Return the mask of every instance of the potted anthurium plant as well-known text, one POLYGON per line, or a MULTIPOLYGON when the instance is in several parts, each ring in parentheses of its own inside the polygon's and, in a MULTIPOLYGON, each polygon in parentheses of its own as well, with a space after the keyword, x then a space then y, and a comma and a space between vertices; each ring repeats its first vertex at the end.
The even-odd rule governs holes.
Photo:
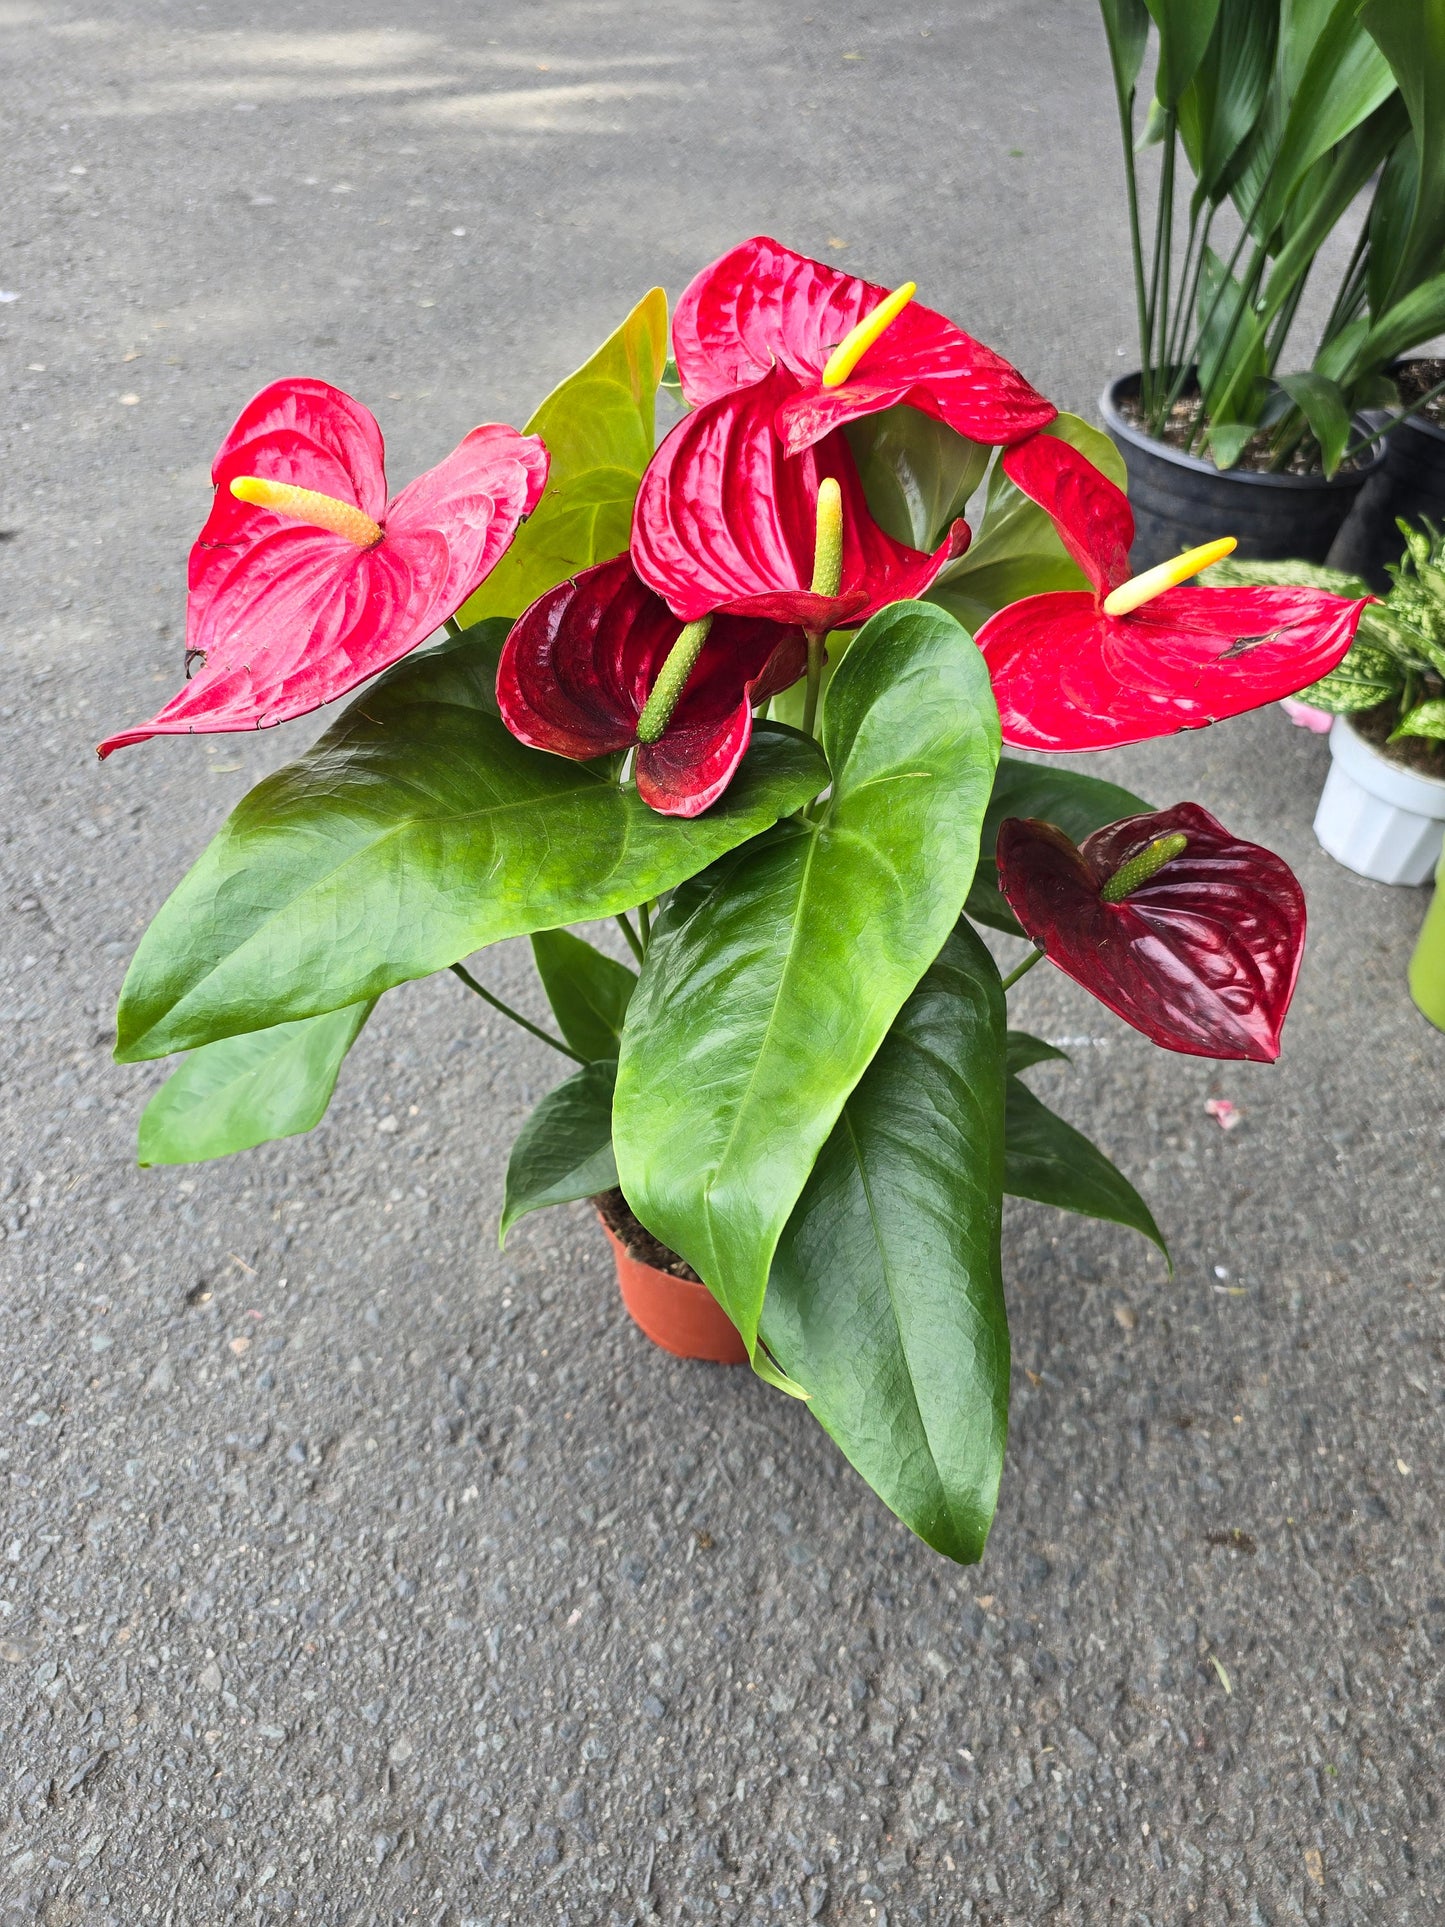
POLYGON ((194 1161, 310 1127, 378 997, 442 969, 504 1011, 474 953, 530 935, 556 1029, 509 1010, 571 1063, 520 1133, 506 1177, 503 1230, 540 1205, 596 1196, 621 1247, 642 1324, 675 1349, 741 1358, 806 1405, 900 1518, 953 1559, 980 1557, 999 1487, 1010 1386, 999 1224, 1005 1192, 1118 1221, 1163 1244, 1149 1209, 1123 1176, 1021 1081, 1057 1050, 1008 1026, 1006 989, 1043 954, 1165 1049, 1272 1061, 1300 960, 1305 907, 1289 869, 1190 802, 1160 810, 1113 784, 999 752, 1091 749, 1196 727, 1276 699, 1328 674, 1350 645, 1361 603, 1303 587, 1210 589, 1188 581, 1227 541, 1131 578, 1132 520, 1107 440, 1057 412, 1007 363, 922 304, 757 239, 703 270, 678 303, 671 343, 686 414, 654 450, 654 399, 667 354, 666 301, 656 289, 527 427, 475 428, 439 466, 388 499, 379 429, 360 405, 319 381, 278 381, 246 408, 216 457, 214 505, 191 558, 187 683, 153 718, 108 740, 280 725, 374 678, 307 751, 250 792, 154 920, 128 970, 117 1019, 122 1061, 183 1055, 141 1119, 142 1162, 194 1161), (635 970, 568 927, 618 920, 635 970), (977 926, 1033 940, 1005 976, 977 926), (982 490, 977 540, 960 512, 982 490))
MULTIPOLYGON (((1104 418, 1125 452, 1140 535, 1135 565, 1175 552, 1204 518, 1238 531, 1242 557, 1323 561, 1364 486, 1409 489, 1411 510, 1434 454, 1432 429, 1413 435, 1399 421, 1425 419, 1442 386, 1427 370, 1395 363, 1445 328, 1445 149, 1438 130, 1445 93, 1445 0, 1330 0, 1305 7, 1288 0, 1101 0, 1123 136, 1141 364, 1106 389, 1104 418), (1367 190, 1370 203, 1308 365, 1289 368, 1296 312, 1323 245, 1367 190), (1137 156, 1152 150, 1158 158, 1153 231, 1146 246, 1137 156), (1155 56, 1153 100, 1140 135, 1134 97, 1152 38, 1155 56), (1184 223, 1174 207, 1182 162, 1194 177, 1184 223), (1400 450, 1385 476, 1384 430, 1400 450)), ((1393 518, 1375 505, 1367 519, 1375 542, 1394 537, 1393 518)), ((1354 559, 1369 575, 1392 554, 1388 549, 1354 559)))

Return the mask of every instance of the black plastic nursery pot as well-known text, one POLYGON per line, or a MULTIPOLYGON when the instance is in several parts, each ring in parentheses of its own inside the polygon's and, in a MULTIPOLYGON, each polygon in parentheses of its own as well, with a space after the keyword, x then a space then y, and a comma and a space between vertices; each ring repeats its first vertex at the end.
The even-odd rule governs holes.
POLYGON ((1187 454, 1150 437, 1125 418, 1121 405, 1138 397, 1139 375, 1121 375, 1106 388, 1100 404, 1104 422, 1126 463, 1136 533, 1130 559, 1136 572, 1219 535, 1235 535, 1239 560, 1301 560, 1323 564, 1368 480, 1383 467, 1387 456, 1379 448, 1363 466, 1331 478, 1217 469, 1212 461, 1187 454))
MULTIPOLYGON (((1365 490, 1331 560, 1338 566, 1364 576, 1378 592, 1390 587, 1386 564, 1398 562, 1405 548, 1397 523, 1401 517, 1417 527, 1425 519, 1438 526, 1445 524, 1445 428, 1422 416, 1409 416, 1383 438, 1384 464, 1365 490)), ((1381 427, 1390 417, 1380 412, 1370 416, 1371 427, 1381 427)), ((1388 372, 1396 377, 1411 364, 1397 361, 1388 372)))

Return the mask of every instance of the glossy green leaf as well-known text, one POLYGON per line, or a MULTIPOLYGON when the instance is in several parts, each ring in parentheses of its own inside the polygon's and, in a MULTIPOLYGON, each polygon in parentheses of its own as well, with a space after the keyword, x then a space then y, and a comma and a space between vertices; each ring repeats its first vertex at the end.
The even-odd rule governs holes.
POLYGON ((818 747, 795 733, 764 724, 724 798, 692 822, 660 816, 615 784, 608 763, 576 763, 524 747, 491 712, 495 685, 487 652, 459 644, 405 659, 355 701, 310 752, 253 789, 153 921, 126 976, 118 1017, 118 1057, 148 1058, 362 1001, 402 981, 428 974, 504 937, 610 916, 683 880, 811 798, 827 779, 818 747))
POLYGON ((1306 371, 1279 377, 1279 385, 1299 408, 1320 447, 1325 475, 1332 476, 1340 465, 1351 431, 1351 414, 1346 398, 1337 383, 1315 372, 1306 371))
POLYGON ((521 1217, 545 1207, 590 1197, 617 1187, 617 1174, 611 1144, 612 1097, 616 1074, 616 1062, 601 1060, 586 1067, 553 1089, 538 1103, 515 1139, 506 1174, 503 1207, 499 1228, 499 1243, 504 1243, 509 1230, 521 1217))
POLYGON ((1134 91, 1146 51, 1150 16, 1143 0, 1099 0, 1117 90, 1121 99, 1127 101, 1134 91))
POLYGON ((541 501, 495 569, 464 606, 459 616, 464 626, 490 614, 515 618, 548 588, 592 564, 620 554, 629 544, 632 507, 643 472, 655 449, 655 398, 667 354, 667 306, 664 290, 655 287, 595 354, 553 391, 530 418, 525 433, 541 435, 549 454, 548 484, 541 501))
POLYGON ((1070 1062, 1066 1052, 1026 1032, 1010 1029, 1006 1032, 1006 1067, 1009 1075, 1015 1076, 1040 1063, 1052 1061, 1070 1062))
POLYGON ((1009 1339, 1000 1268, 1004 1079, 1004 1004, 997 971, 978 937, 963 926, 953 933, 900 1012, 821 1150, 775 1252, 763 1314, 763 1339, 775 1359, 809 1394, 809 1409, 886 1504, 934 1549, 965 1564, 981 1557, 997 1499, 1009 1410, 1009 1339))
POLYGON ((965 908, 970 918, 1020 938, 1024 933, 997 887, 994 853, 999 827, 1006 817, 1033 818, 1057 824, 1077 844, 1095 830, 1129 815, 1148 811, 1154 807, 1121 786, 1047 762, 1029 762, 1006 756, 1000 759, 982 831, 978 866, 965 908))
POLYGON ((1356 0, 1339 0, 1313 45, 1289 103, 1282 133, 1272 161, 1268 191, 1258 220, 1260 233, 1272 229, 1309 170, 1375 112, 1395 89, 1395 81, 1384 55, 1357 19, 1356 0))
POLYGON ((1168 1259, 1168 1248, 1144 1200, 1112 1162, 1083 1135, 1046 1107, 1014 1074, 1007 1079, 1005 1138, 1004 1189, 1008 1194, 1135 1229, 1155 1243, 1168 1259))
POLYGON ((834 781, 814 820, 794 819, 680 887, 656 927, 624 1032, 615 1117, 615 1144, 623 1191, 640 1220, 700 1273, 752 1348, 773 1250, 816 1157, 849 1094, 959 914, 972 877, 999 744, 997 713, 982 656, 952 618, 926 604, 905 601, 886 608, 859 632, 826 693, 821 730, 834 781))
POLYGON ((1445 0, 1366 0, 1359 10, 1360 20, 1389 65, 1408 112, 1413 133, 1416 162, 1410 216, 1401 240, 1389 289, 1378 289, 1372 304, 1377 310, 1404 297, 1415 284, 1439 271, 1445 251, 1445 0))
POLYGON ((1326 677, 1298 692, 1298 700, 1333 714, 1354 713, 1373 708, 1399 694, 1405 680, 1401 666, 1390 652, 1357 637, 1344 661, 1326 677))
POLYGON ((1365 329, 1357 343, 1352 343, 1351 364, 1360 368, 1377 367, 1420 347, 1445 330, 1445 271, 1420 283, 1365 329))
MULTIPOLYGON (((1069 558, 1048 515, 1009 480, 997 462, 990 473, 983 517, 967 552, 943 571, 926 598, 951 612, 972 633, 992 614, 1025 596, 1056 590, 1086 589, 1090 586, 1079 567, 1069 558)), ((1077 417, 1063 412, 1044 432, 1071 443, 1122 489, 1128 483, 1123 460, 1109 437, 1077 417)))
POLYGON ((307 1019, 221 1039, 190 1052, 145 1107, 138 1129, 138 1162, 143 1166, 197 1163, 311 1130, 326 1112, 342 1062, 374 1007, 370 1001, 307 1019))
POLYGON ((896 540, 931 554, 940 544, 954 520, 963 515, 968 500, 981 483, 992 451, 914 408, 899 406, 851 422, 845 430, 873 518, 896 540))
POLYGON ((1155 84, 1156 98, 1167 107, 1176 105, 1198 69, 1213 31, 1221 0, 1145 0, 1159 32, 1159 58, 1155 84))
POLYGON ((1261 318, 1246 299, 1240 281, 1229 273, 1213 248, 1205 248, 1198 299, 1200 331, 1198 345, 1199 379, 1211 431, 1211 453, 1219 468, 1230 467, 1256 426, 1267 394, 1263 379, 1267 366, 1266 342, 1261 318))
POLYGON ((534 933, 531 940, 535 961, 550 1004, 565 1041, 588 1062, 617 1058, 626 1010, 637 981, 636 973, 563 928, 534 933))
POLYGON ((1180 135, 1202 193, 1216 203, 1228 191, 1241 166, 1244 144, 1258 119, 1267 92, 1274 58, 1279 11, 1257 0, 1223 0, 1200 66, 1180 96, 1178 110, 1180 135))

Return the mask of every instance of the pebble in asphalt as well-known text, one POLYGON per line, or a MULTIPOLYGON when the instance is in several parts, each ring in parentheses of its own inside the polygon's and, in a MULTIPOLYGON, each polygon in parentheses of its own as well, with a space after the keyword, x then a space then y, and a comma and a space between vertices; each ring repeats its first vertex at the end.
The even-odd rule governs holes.
MULTIPOLYGON (((311 735, 150 744, 98 769, 88 751, 104 727, 148 713, 177 674, 184 551, 204 511, 208 456, 242 400, 281 372, 325 374, 375 405, 403 479, 481 418, 518 420, 655 278, 675 292, 711 253, 758 228, 923 292, 1082 410, 1129 351, 1130 305, 1111 104, 1097 20, 1086 0, 932 7, 464 5, 208 7, 64 0, 0 8, 9 111, 3 173, 7 452, 1 485, 4 763, 3 1521, 0 1557, 0 1918, 9 1922, 716 1922, 1437 1923, 1441 1918, 1442 1075, 1445 1043, 1411 1012, 1402 978, 1424 893, 1371 887, 1330 866, 1308 834, 1326 751, 1273 713, 1100 765, 1161 803, 1189 795, 1282 850, 1306 882, 1314 935, 1281 1066, 1271 1071, 1163 1057, 1047 971, 1019 987, 1020 1021, 1071 1046, 1076 1063, 1035 1080, 1145 1187, 1175 1246, 1176 1275, 1128 1235, 1016 1207, 1006 1225, 1016 1369, 1009 1471, 986 1563, 964 1573, 929 1555, 868 1495, 805 1413, 748 1378, 655 1354, 621 1318, 599 1233, 583 1208, 527 1221, 501 1256, 493 1238, 505 1146, 555 1066, 441 979, 387 997, 312 1137, 191 1172, 134 1169, 133 1120, 160 1070, 109 1064, 110 1012, 126 956, 163 893, 248 785, 311 735), (1222 1096, 1244 1119, 1226 1135, 1204 1105, 1222 1096)), ((523 950, 486 959, 499 989, 536 1010, 523 950)))

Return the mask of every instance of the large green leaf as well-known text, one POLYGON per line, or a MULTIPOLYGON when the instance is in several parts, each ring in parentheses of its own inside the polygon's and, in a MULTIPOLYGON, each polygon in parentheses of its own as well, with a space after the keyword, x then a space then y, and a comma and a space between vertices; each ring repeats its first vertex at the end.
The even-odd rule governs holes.
POLYGON ((616 1062, 602 1060, 588 1065, 548 1093, 534 1109, 515 1139, 506 1174, 503 1209, 499 1227, 499 1242, 504 1243, 509 1230, 521 1217, 545 1207, 593 1196, 617 1187, 617 1173, 611 1145, 611 1114, 616 1062))
POLYGON ((1159 32, 1159 58, 1155 84, 1156 98, 1166 107, 1176 106, 1198 69, 1213 31, 1221 0, 1145 0, 1159 32))
POLYGON ((1155 1243, 1168 1259, 1167 1245, 1147 1205, 1127 1179, 1091 1141, 1050 1110, 1013 1074, 1007 1080, 1005 1135, 1004 1189, 1008 1194, 1135 1229, 1155 1243))
POLYGON ((531 938, 535 961, 550 1004, 565 1041, 587 1061, 617 1058, 627 1007, 637 980, 636 973, 565 929, 536 932, 531 938))
POLYGON ((494 717, 490 661, 461 644, 407 658, 356 700, 310 752, 251 790, 151 925, 126 976, 118 1018, 119 1059, 149 1058, 362 1001, 397 983, 428 974, 502 938, 615 914, 678 883, 811 798, 827 779, 818 746, 790 731, 763 724, 725 797, 692 822, 660 816, 615 783, 610 765, 577 763, 526 748, 494 717))
POLYGON ((582 569, 620 553, 628 546, 633 500, 655 444, 655 396, 666 358, 667 306, 663 289, 653 289, 590 359, 547 397, 527 423, 526 433, 541 435, 551 459, 544 497, 497 566, 460 611, 465 625, 488 615, 516 616, 545 590, 582 569))
POLYGON ((1099 0, 1118 94, 1121 102, 1127 103, 1132 97, 1146 50, 1150 16, 1143 0, 1099 0))
POLYGON ((763 1336, 770 1353, 809 1394, 809 1409, 886 1504, 934 1549, 965 1564, 981 1557, 997 1498, 1006 1435, 1009 1391, 1009 1341, 1000 1265, 1004 1087, 1004 1002, 996 969, 981 942, 965 925, 952 934, 900 1013, 829 1135, 777 1246, 763 1310, 763 1336))
POLYGON ((1404 100, 1414 137, 1416 164, 1412 208, 1388 290, 1381 288, 1372 303, 1377 309, 1404 297, 1417 281, 1438 273, 1445 250, 1445 0, 1364 0, 1359 19, 1387 61, 1404 100))
POLYGON ((1000 742, 997 714, 982 656, 952 618, 927 604, 904 602, 886 608, 859 632, 826 693, 822 728, 834 784, 814 820, 792 820, 679 888, 655 930, 624 1033, 614 1124, 621 1186, 638 1217, 706 1280, 752 1349, 774 1246, 840 1109, 960 912, 972 875, 1000 742))
POLYGON ((1178 111, 1181 138, 1202 193, 1215 203, 1227 192, 1241 164, 1245 142, 1259 116, 1269 82, 1274 57, 1278 18, 1277 9, 1254 0, 1222 0, 1212 35, 1195 75, 1180 97, 1178 111))
POLYGON ((917 409, 901 405, 851 422, 845 431, 859 471, 868 506, 875 520, 896 540, 928 553, 935 550, 984 477, 991 451, 917 409))
MULTIPOLYGON (((1441 272, 1414 287, 1365 330, 1358 341, 1350 343, 1349 366, 1360 369, 1377 367, 1424 344, 1445 329, 1445 272, 1441 272)), ((1320 365, 1327 365, 1322 355, 1320 365)))
MULTIPOLYGON (((993 613, 1026 596, 1054 590, 1088 589, 1089 585, 1080 568, 1069 558, 1049 516, 1008 479, 997 462, 990 474, 983 517, 967 553, 944 570, 926 598, 951 612, 972 633, 993 613)), ((1074 445, 1122 489, 1127 485, 1123 460, 1110 438, 1078 417, 1063 412, 1045 431, 1074 445)))
POLYGON ((192 1051, 149 1101, 138 1124, 138 1162, 143 1166, 193 1163, 212 1159, 312 1129, 326 1112, 342 1062, 374 1006, 368 1001, 313 1017, 223 1039, 192 1051))
POLYGON ((1316 38, 1289 102, 1280 139, 1272 159, 1267 190, 1257 218, 1257 233, 1272 231, 1309 170, 1383 105, 1396 86, 1388 62, 1356 16, 1356 0, 1339 0, 1316 38))
POLYGON ((1338 468, 1350 435, 1350 412, 1346 398, 1336 382, 1316 372, 1305 371, 1279 377, 1279 385, 1301 411, 1320 448, 1325 474, 1331 477, 1338 468))
POLYGON ((1005 817, 1034 818, 1056 824, 1077 843, 1097 829, 1131 815, 1149 811, 1153 806, 1126 789, 1102 779, 1089 776, 1046 762, 1035 763, 1004 756, 999 762, 981 836, 979 862, 965 907, 969 917, 1015 936, 1025 935, 997 886, 994 852, 999 828, 1005 817))

